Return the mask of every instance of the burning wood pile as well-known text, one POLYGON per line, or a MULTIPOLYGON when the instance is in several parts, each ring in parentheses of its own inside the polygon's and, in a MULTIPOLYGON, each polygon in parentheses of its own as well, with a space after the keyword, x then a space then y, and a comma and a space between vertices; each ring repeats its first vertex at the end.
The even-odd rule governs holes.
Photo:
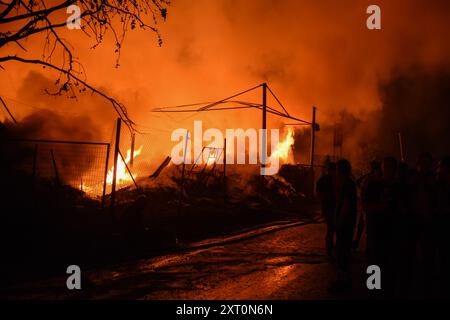
MULTIPOLYGON (((205 162, 188 165, 174 165, 168 156, 150 176, 142 175, 135 177, 140 189, 137 193, 131 186, 118 191, 118 202, 129 202, 136 198, 138 194, 146 194, 151 200, 151 211, 165 212, 165 216, 177 215, 184 211, 204 211, 215 212, 220 211, 227 212, 245 208, 249 210, 282 211, 298 212, 299 207, 305 202, 308 172, 297 165, 289 164, 293 162, 292 147, 294 143, 294 132, 290 128, 286 133, 285 139, 278 144, 278 148, 272 152, 272 156, 278 156, 282 164, 278 174, 270 176, 260 176, 259 165, 227 165, 226 172, 223 164, 216 161, 220 156, 223 149, 216 148, 209 150, 203 147, 203 151, 207 156, 205 162)), ((139 155, 143 149, 140 148, 134 152, 139 155)), ((129 163, 129 150, 125 162, 129 163)), ((119 163, 119 168, 125 169, 119 163)))

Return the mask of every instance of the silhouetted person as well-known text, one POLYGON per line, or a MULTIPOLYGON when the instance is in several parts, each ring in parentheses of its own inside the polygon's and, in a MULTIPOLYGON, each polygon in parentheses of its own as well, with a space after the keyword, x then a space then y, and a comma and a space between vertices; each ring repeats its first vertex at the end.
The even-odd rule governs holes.
POLYGON ((382 176, 383 188, 381 202, 380 220, 381 224, 378 230, 377 241, 379 241, 380 255, 379 265, 385 278, 385 294, 391 296, 394 294, 397 271, 396 266, 398 263, 399 235, 398 231, 399 219, 398 215, 399 191, 399 186, 397 178, 397 160, 393 157, 384 157, 382 165, 382 176))
MULTIPOLYGON (((364 199, 367 189, 367 187, 372 181, 381 179, 381 162, 374 160, 370 162, 370 172, 364 175, 357 180, 357 185, 360 189, 361 199, 364 199)), ((359 214, 357 231, 355 239, 353 243, 353 248, 356 249, 359 247, 359 243, 365 227, 367 218, 367 209, 363 200, 361 204, 361 209, 359 214)))
POLYGON ((382 249, 380 243, 383 241, 380 239, 381 232, 378 230, 381 230, 383 225, 382 201, 383 185, 381 169, 381 162, 376 165, 378 167, 374 174, 366 182, 361 189, 362 207, 366 215, 366 252, 367 260, 369 265, 375 264, 375 265, 379 264, 382 253, 382 249))
POLYGON ((407 163, 405 162, 400 162, 398 165, 398 172, 397 174, 399 183, 408 183, 409 179, 409 167, 407 163))
POLYGON ((321 204, 321 211, 322 215, 326 222, 327 227, 325 241, 325 245, 327 254, 329 259, 333 262, 333 248, 334 244, 335 222, 335 204, 336 200, 335 187, 336 163, 332 162, 329 162, 326 167, 326 173, 319 178, 316 185, 316 191, 319 197, 321 204))
POLYGON ((424 295, 429 297, 432 292, 435 266, 434 263, 436 256, 436 239, 435 239, 437 228, 436 214, 437 198, 437 185, 435 176, 432 170, 432 155, 426 152, 419 154, 417 162, 417 175, 414 176, 412 186, 412 210, 416 220, 417 230, 417 236, 422 260, 423 270, 423 275, 422 284, 424 288, 424 295))
POLYGON ((437 209, 438 237, 438 249, 440 265, 440 269, 441 297, 450 297, 450 237, 449 233, 450 225, 450 157, 446 156, 440 161, 438 169, 438 192, 437 209))
POLYGON ((412 208, 411 177, 415 175, 415 171, 410 170, 407 163, 401 162, 398 166, 397 180, 398 182, 398 191, 397 214, 394 226, 393 226, 396 239, 397 248, 394 256, 396 259, 397 293, 399 297, 407 298, 410 293, 411 289, 414 260, 416 252, 417 240, 417 222, 413 215, 412 208))
POLYGON ((338 276, 337 280, 330 289, 333 293, 334 292, 351 288, 351 283, 350 264, 352 240, 356 222, 357 212, 357 194, 356 185, 351 176, 351 165, 349 161, 342 159, 337 162, 336 167, 337 167, 336 182, 337 189, 336 196, 336 253, 338 272, 338 276))
POLYGON ((397 219, 399 194, 399 187, 396 174, 397 172, 397 160, 393 157, 385 157, 382 163, 381 178, 378 174, 376 178, 369 181, 363 193, 363 201, 367 214, 367 255, 368 265, 375 265, 379 266, 383 275, 383 295, 392 295, 394 291, 396 263, 395 255, 398 244, 395 227, 397 219))

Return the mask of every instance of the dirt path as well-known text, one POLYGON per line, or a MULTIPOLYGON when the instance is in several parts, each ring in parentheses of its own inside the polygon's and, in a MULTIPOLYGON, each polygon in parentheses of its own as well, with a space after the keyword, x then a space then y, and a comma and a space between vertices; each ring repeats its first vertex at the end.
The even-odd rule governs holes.
POLYGON ((74 292, 65 289, 65 279, 61 278, 28 286, 25 294, 26 298, 61 299, 83 298, 92 299, 316 299, 339 298, 364 298, 366 293, 363 287, 365 283, 358 262, 354 264, 355 274, 354 289, 352 293, 339 296, 330 296, 327 291, 330 281, 334 279, 334 270, 324 256, 323 244, 324 224, 314 223, 286 229, 241 242, 184 253, 139 261, 96 271, 88 272, 89 281, 85 282, 81 291, 74 292))

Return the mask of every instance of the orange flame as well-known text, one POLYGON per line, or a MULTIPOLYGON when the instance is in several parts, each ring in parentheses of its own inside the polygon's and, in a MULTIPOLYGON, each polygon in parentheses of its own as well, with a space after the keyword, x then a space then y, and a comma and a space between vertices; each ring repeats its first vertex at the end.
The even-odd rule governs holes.
POLYGON ((215 163, 217 159, 216 158, 217 154, 216 156, 216 150, 214 149, 212 149, 209 155, 207 162, 208 165, 213 164, 215 163))
POLYGON ((292 154, 291 150, 295 140, 294 139, 294 131, 290 128, 288 128, 288 131, 284 140, 284 141, 279 142, 277 147, 275 151, 271 153, 271 157, 278 156, 281 161, 284 162, 289 162, 293 160, 292 158, 292 154))

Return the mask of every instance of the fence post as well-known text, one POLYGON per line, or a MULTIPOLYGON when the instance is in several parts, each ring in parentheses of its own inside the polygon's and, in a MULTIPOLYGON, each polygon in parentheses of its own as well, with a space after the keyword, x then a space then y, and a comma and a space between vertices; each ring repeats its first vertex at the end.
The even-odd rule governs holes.
POLYGON ((260 173, 260 193, 262 193, 264 188, 264 177, 262 173, 266 174, 265 173, 267 150, 267 134, 266 130, 267 130, 266 118, 267 100, 267 84, 263 82, 262 87, 262 137, 260 154, 261 168, 262 169, 260 173))
POLYGON ((110 150, 110 144, 108 144, 107 147, 106 158, 105 163, 104 178, 103 185, 102 202, 101 206, 102 210, 104 209, 106 200, 106 195, 107 179, 108 169, 110 150))
MULTIPOLYGON (((187 129, 186 134, 186 138, 183 157, 182 171, 180 184, 179 199, 177 214, 177 218, 180 219, 181 217, 182 204, 184 187, 185 169, 186 157, 188 150, 187 149, 189 136, 189 132, 187 129)), ((175 242, 178 243, 179 241, 179 231, 175 226, 175 242)), ((181 221, 177 221, 176 220, 175 225, 180 222, 181 221)), ((190 150, 189 150, 190 153, 192 151, 190 150)))
POLYGON ((310 158, 311 178, 311 194, 313 197, 314 193, 315 176, 314 167, 314 163, 315 145, 315 141, 316 121, 316 108, 314 105, 312 111, 311 133, 311 137, 310 158))
POLYGON ((262 128, 263 132, 262 136, 261 153, 261 163, 262 161, 261 167, 264 168, 266 167, 265 162, 266 162, 267 148, 267 135, 266 128, 267 130, 266 119, 267 98, 267 84, 263 82, 262 86, 263 90, 262 91, 262 128))
POLYGON ((130 160, 129 162, 130 168, 133 168, 134 160, 135 141, 135 133, 132 133, 131 136, 131 145, 130 156, 130 160))
POLYGON ((224 139, 223 156, 223 166, 224 166, 223 170, 223 174, 224 192, 224 199, 225 207, 226 209, 227 199, 227 189, 226 172, 226 164, 227 166, 226 159, 226 138, 224 139))
POLYGON ((116 185, 117 171, 118 155, 119 157, 120 138, 121 120, 119 117, 117 120, 116 132, 115 147, 114 152, 113 173, 112 187, 111 194, 111 212, 114 217, 115 199, 116 185))
POLYGON ((55 175, 56 182, 59 187, 60 184, 60 179, 57 167, 56 162, 54 155, 53 149, 50 150, 52 161, 53 167, 55 175))
MULTIPOLYGON (((182 167, 182 171, 180 187, 180 194, 181 198, 183 194, 184 183, 185 173, 185 169, 186 157, 188 150, 187 150, 189 135, 189 131, 186 131, 186 139, 184 151, 184 157, 182 167)), ((190 153, 190 150, 189 151, 190 153)), ((202 151, 203 153, 203 150, 202 151)), ((194 164, 195 166, 195 163, 194 164)))
POLYGON ((224 183, 226 180, 226 150, 227 152, 226 147, 226 138, 224 139, 223 156, 223 162, 224 166, 223 173, 224 183))

